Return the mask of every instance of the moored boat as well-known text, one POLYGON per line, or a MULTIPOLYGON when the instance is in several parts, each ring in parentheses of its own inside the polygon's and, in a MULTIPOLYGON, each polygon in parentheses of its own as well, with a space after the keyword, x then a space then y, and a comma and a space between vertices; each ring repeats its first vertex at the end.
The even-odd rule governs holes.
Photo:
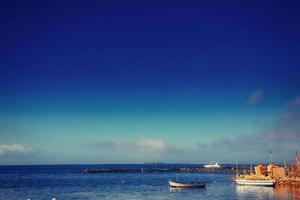
POLYGON ((271 179, 250 179, 236 178, 235 181, 237 184, 242 185, 260 186, 274 186, 275 184, 275 180, 271 179))
POLYGON ((218 162, 213 163, 213 162, 212 160, 211 164, 207 164, 202 167, 207 168, 221 168, 221 165, 218 164, 218 162))
POLYGON ((169 180, 169 185, 170 187, 183 188, 204 188, 206 185, 206 183, 200 182, 181 182, 169 180))

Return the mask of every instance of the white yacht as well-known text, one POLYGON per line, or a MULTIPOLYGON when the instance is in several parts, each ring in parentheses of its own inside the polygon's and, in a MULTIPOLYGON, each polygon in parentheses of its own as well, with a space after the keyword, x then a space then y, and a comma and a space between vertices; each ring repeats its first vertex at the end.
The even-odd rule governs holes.
POLYGON ((275 182, 275 180, 271 179, 250 179, 236 178, 235 181, 237 184, 242 185, 260 186, 274 186, 275 182))
POLYGON ((212 161, 211 164, 208 164, 204 165, 204 168, 221 168, 221 165, 218 164, 218 162, 213 163, 212 161))

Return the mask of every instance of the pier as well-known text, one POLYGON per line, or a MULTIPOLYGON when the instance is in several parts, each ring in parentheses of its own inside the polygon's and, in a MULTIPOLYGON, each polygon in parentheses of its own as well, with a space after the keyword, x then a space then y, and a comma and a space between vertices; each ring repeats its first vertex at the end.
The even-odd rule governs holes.
POLYGON ((223 174, 235 174, 237 170, 232 167, 213 168, 195 167, 184 167, 164 168, 144 168, 140 167, 142 168, 114 168, 116 169, 108 168, 88 168, 84 170, 84 173, 183 173, 204 173, 223 174))

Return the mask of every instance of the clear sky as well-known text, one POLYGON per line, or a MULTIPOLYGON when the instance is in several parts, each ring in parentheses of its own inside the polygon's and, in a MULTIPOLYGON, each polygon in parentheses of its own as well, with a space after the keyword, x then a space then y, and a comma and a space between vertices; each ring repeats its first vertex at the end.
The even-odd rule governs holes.
POLYGON ((274 159, 279 162, 292 159, 296 150, 300 150, 300 5, 299 1, 118 1, 111 0, 95 1, 30 1, 2 1, 0 8, 0 164, 128 163, 158 162, 182 162, 203 163, 215 160, 222 162, 263 162, 269 159, 268 151, 272 150, 274 159))

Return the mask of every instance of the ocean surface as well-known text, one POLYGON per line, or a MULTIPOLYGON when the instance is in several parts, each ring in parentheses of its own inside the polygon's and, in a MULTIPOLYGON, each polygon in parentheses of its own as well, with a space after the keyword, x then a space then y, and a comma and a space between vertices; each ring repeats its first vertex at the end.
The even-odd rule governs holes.
MULTIPOLYGON (((87 174, 82 172, 87 167, 119 168, 154 167, 150 165, 44 165, 42 166, 0 166, 0 200, 49 200, 53 198, 57 198, 57 200, 93 200, 115 200, 121 199, 136 200, 174 200, 216 199, 220 200, 239 199, 259 199, 263 200, 286 199, 300 199, 300 188, 282 186, 277 188, 248 186, 238 186, 229 179, 233 176, 229 174, 211 174, 189 173, 164 173, 160 172, 152 173, 117 173, 87 174), (168 178, 184 181, 206 181, 208 186, 204 189, 170 189, 168 186, 168 178)), ((173 166, 154 166, 164 168, 173 166)))

